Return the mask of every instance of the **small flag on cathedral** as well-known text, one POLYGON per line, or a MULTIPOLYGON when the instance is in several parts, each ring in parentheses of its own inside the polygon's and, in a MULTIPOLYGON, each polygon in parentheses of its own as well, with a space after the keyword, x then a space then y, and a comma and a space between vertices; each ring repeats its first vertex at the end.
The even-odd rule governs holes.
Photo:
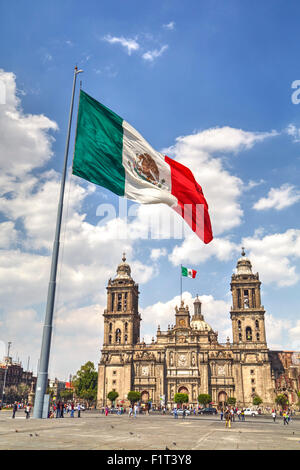
POLYGON ((185 267, 181 266, 181 273, 183 277, 195 278, 197 273, 197 271, 190 268, 185 267))
POLYGON ((209 243, 213 238, 208 206, 201 187, 197 182, 189 168, 153 149, 147 141, 128 122, 81 90, 80 96, 73 166, 73 174, 106 188, 116 194, 143 204, 165 203, 179 214, 204 243, 209 243))

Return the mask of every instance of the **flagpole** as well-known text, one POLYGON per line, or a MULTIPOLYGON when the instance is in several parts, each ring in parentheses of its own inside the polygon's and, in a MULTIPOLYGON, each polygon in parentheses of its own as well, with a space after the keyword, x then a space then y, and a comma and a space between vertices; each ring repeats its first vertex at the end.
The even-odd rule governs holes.
POLYGON ((74 99, 77 75, 84 71, 78 70, 77 65, 74 70, 72 94, 70 107, 69 118, 65 150, 63 171, 62 175, 57 215, 55 237, 53 247, 51 267, 50 277, 48 289, 47 302, 42 341, 37 380, 35 396, 33 416, 35 418, 42 418, 43 413, 44 397, 47 389, 48 379, 48 371, 52 331, 53 316, 55 300, 56 281, 58 258, 59 254, 60 236, 62 217, 64 193, 66 177, 71 127, 72 120, 74 99))
POLYGON ((180 300, 182 303, 182 263, 180 266, 180 300))

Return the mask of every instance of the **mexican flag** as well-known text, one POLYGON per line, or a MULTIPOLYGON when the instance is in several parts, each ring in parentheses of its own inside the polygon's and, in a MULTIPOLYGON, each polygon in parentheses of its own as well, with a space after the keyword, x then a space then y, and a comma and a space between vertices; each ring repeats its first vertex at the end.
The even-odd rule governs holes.
POLYGON ((192 229, 205 243, 209 243, 213 237, 207 203, 203 194, 201 186, 197 183, 192 173, 187 167, 156 151, 149 144, 133 127, 122 118, 81 90, 80 96, 73 166, 73 174, 106 188, 118 195, 143 204, 165 203, 182 216, 192 229))
POLYGON ((181 266, 181 272, 183 277, 195 278, 196 276, 197 271, 190 268, 188 268, 181 266))

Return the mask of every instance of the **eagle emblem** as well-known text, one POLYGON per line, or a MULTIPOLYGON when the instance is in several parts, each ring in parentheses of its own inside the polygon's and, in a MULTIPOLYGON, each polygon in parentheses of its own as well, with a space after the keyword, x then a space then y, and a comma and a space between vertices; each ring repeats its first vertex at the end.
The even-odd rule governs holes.
POLYGON ((133 165, 129 160, 128 163, 129 167, 141 178, 160 188, 167 188, 165 179, 160 179, 160 175, 158 167, 154 159, 151 155, 147 153, 139 154, 137 152, 133 165))

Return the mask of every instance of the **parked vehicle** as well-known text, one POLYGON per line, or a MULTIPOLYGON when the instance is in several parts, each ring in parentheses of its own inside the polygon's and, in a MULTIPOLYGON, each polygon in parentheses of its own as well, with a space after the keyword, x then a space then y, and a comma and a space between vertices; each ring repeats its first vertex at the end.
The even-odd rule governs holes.
POLYGON ((213 407, 206 407, 208 408, 204 408, 199 410, 199 414, 217 414, 217 409, 213 407))
MULTIPOLYGON (((183 409, 177 409, 177 412, 178 416, 182 416, 183 414, 183 409)), ((185 412, 186 416, 190 415, 190 410, 186 409, 185 412)), ((173 409, 171 413, 174 414, 174 410, 173 409)))
POLYGON ((250 408, 246 408, 244 411, 245 416, 253 416, 253 417, 258 415, 259 414, 258 411, 250 408))

